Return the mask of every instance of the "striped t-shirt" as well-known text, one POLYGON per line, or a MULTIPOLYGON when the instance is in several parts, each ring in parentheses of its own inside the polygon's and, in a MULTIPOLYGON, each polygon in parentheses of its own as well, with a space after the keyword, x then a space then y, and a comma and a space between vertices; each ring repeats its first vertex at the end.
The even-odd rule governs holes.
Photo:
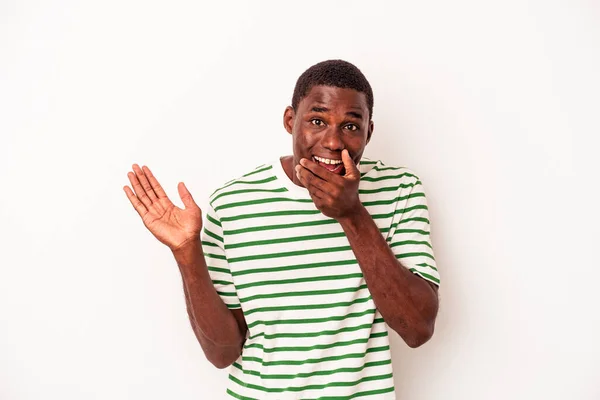
MULTIPOLYGON (((201 238, 211 278, 221 298, 230 309, 241 308, 248 326, 248 335, 240 356, 230 369, 228 395, 240 399, 351 399, 356 398, 395 399, 387 325, 375 306, 358 263, 340 224, 336 220, 323 215, 314 205, 307 189, 295 185, 287 176, 278 159, 222 186, 211 195, 201 238)), ((386 166, 379 161, 364 159, 359 164, 360 175, 359 198, 369 212, 401 264, 426 280, 440 284, 432 249, 426 199, 420 179, 408 168, 386 166)))

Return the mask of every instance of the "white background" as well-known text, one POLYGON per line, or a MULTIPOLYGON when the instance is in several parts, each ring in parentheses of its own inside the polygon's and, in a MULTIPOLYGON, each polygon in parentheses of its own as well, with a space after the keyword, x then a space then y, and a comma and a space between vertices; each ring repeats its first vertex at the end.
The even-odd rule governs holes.
POLYGON ((161 2, 114 0, 98 2, 3 0, 0 5, 0 399, 223 399, 228 373, 207 363, 188 323, 179 274, 169 251, 147 232, 122 191, 132 162, 149 165, 178 205, 176 183, 184 180, 201 206, 217 186, 291 150, 291 141, 281 123, 297 77, 309 66, 324 59, 343 58, 356 64, 370 80, 375 94, 375 133, 365 155, 414 169, 424 183, 429 200, 434 249, 442 277, 441 307, 433 340, 413 351, 394 334, 392 344, 397 394, 403 400, 560 399, 600 399, 600 314, 597 294, 600 266, 593 254, 599 235, 594 191, 598 183, 592 139, 599 134, 600 6, 597 1, 510 1, 282 2, 161 2), (574 156, 575 142, 581 146, 581 156, 574 156))

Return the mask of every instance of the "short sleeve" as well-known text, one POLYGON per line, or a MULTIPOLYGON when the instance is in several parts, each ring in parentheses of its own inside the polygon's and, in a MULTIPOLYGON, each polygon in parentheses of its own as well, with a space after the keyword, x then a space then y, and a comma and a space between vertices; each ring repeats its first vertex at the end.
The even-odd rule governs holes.
POLYGON ((240 304, 229 267, 224 248, 223 230, 219 218, 213 208, 209 206, 204 225, 201 239, 204 254, 211 280, 219 295, 229 309, 237 309, 241 308, 240 304))
POLYGON ((401 190, 396 206, 389 233, 388 240, 390 247, 401 264, 417 275, 439 286, 440 278, 437 268, 430 236, 430 223, 427 202, 422 182, 417 178, 415 182, 409 186, 408 194, 401 194, 407 190, 401 190))

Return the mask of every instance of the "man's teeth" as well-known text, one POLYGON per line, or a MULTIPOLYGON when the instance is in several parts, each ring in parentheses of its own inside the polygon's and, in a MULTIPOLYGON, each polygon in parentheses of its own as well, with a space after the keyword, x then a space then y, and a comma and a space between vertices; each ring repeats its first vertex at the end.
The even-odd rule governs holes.
POLYGON ((323 158, 315 156, 314 157, 315 159, 320 162, 327 164, 341 164, 342 162, 342 160, 335 160, 323 158))

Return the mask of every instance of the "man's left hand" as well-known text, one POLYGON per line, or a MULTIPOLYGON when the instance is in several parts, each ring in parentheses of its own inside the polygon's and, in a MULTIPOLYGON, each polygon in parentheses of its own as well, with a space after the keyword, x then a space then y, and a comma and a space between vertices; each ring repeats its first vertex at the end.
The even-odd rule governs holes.
POLYGON ((342 159, 345 170, 345 175, 341 176, 333 173, 315 162, 304 158, 300 160, 300 165, 296 165, 296 173, 299 180, 309 192, 317 208, 325 215, 338 221, 355 213, 362 205, 359 199, 358 192, 358 188, 360 180, 360 172, 346 149, 342 151, 342 159))

